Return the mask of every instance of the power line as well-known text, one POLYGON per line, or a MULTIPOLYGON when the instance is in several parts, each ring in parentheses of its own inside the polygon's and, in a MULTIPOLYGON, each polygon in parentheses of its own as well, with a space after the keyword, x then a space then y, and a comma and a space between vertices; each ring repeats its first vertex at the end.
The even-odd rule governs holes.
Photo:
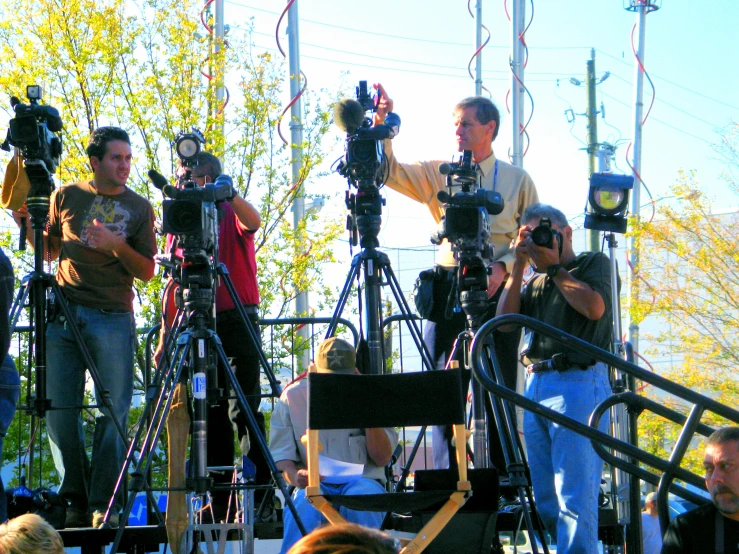
MULTIPOLYGON (((711 141, 688 132, 681 128, 674 126, 659 119, 651 115, 649 119, 651 122, 652 120, 681 133, 696 139, 709 145, 714 145, 711 141)), ((620 104, 629 108, 633 107, 617 98, 606 93, 601 90, 601 94, 620 104)))
MULTIPOLYGON (((373 69, 381 69, 391 71, 398 71, 415 74, 454 78, 461 78, 468 79, 469 77, 466 73, 463 75, 455 75, 447 73, 441 73, 426 71, 414 70, 406 68, 395 68, 384 65, 374 65, 353 61, 350 63, 354 66, 373 69)), ((311 59, 330 63, 346 65, 348 62, 345 60, 338 60, 309 55, 301 53, 301 58, 311 59)), ((277 53, 279 51, 275 48, 254 44, 255 47, 261 50, 277 53)), ((509 82, 511 80, 506 77, 488 77, 487 79, 491 81, 509 82)), ((528 82, 553 82, 555 78, 544 78, 542 79, 527 79, 528 82)), ((457 70, 466 72, 465 68, 461 67, 457 70)), ((500 73, 508 74, 510 72, 504 71, 500 71, 500 73)), ((420 63, 418 62, 401 62, 404 63, 420 63)), ((493 69, 488 72, 498 72, 493 69)), ((445 66, 437 66, 442 68, 445 66)))
MULTIPOLYGON (((682 113, 715 129, 720 127, 720 125, 708 121, 680 108, 669 102, 663 99, 659 96, 656 97, 656 102, 664 104, 682 113)), ((614 72, 611 72, 611 75, 624 82, 630 85, 632 84, 631 82, 614 72)))
MULTIPOLYGON (((302 19, 302 21, 318 25, 344 30, 355 33, 360 33, 396 39, 435 44, 464 47, 469 48, 471 44, 435 40, 403 36, 396 35, 346 27, 308 19, 302 19)), ((674 82, 651 71, 650 75, 676 87, 724 106, 739 111, 739 107, 699 92, 674 82)), ((571 50, 592 48, 585 46, 533 46, 528 49, 541 50, 571 50)), ((233 1, 229 1, 229 4, 246 8, 261 12, 279 16, 280 12, 258 8, 238 2, 233 1)), ((599 48, 595 48, 596 51, 625 65, 631 67, 630 63, 599 48)), ((488 44, 485 48, 500 49, 509 49, 509 45, 496 45, 488 44)))
MULTIPOLYGON (((650 75, 663 81, 686 91, 727 107, 735 110, 739 110, 739 106, 736 106, 710 96, 704 94, 679 84, 672 81, 664 77, 662 77, 650 71, 650 75)), ((631 64, 622 59, 612 55, 596 47, 595 50, 629 67, 633 67, 631 64)))

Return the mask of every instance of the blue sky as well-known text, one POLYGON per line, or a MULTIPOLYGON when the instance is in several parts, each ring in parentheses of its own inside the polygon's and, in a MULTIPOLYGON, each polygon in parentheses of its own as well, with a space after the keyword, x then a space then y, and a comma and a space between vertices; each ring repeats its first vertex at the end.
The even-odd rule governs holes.
MULTIPOLYGON (((456 153, 451 111, 458 99, 474 94, 474 81, 467 76, 466 65, 474 50, 475 24, 464 1, 376 0, 372 2, 316 0, 299 0, 301 65, 311 88, 334 87, 341 82, 354 86, 360 79, 385 84, 402 119, 401 133, 393 142, 399 160, 448 159, 456 153)), ((603 102, 606 118, 598 120, 599 140, 632 139, 634 127, 634 62, 630 41, 636 15, 622 7, 627 0, 557 2, 533 0, 533 21, 525 37, 530 49, 525 81, 534 99, 533 116, 528 129, 532 141, 523 163, 536 183, 542 200, 562 208, 570 217, 582 213, 587 193, 587 158, 580 141, 585 139, 585 119, 580 115, 571 127, 563 112, 570 108, 579 115, 585 112, 586 90, 569 82, 570 76, 584 81, 585 65, 592 47, 596 49, 596 74, 612 74, 598 88, 598 105, 603 102)), ((723 169, 710 145, 718 141, 717 129, 739 118, 739 79, 735 23, 739 20, 739 4, 733 0, 701 2, 669 0, 647 17, 645 63, 656 88, 656 101, 643 131, 643 179, 655 198, 663 197, 681 169, 697 171, 700 180, 725 208, 738 204, 719 176, 723 169)), ((502 2, 483 2, 483 22, 491 31, 491 42, 483 53, 483 80, 502 112, 501 131, 494 145, 496 156, 506 160, 512 133, 510 115, 506 113, 505 100, 509 85, 510 28, 502 2)), ((384 247, 426 245, 433 225, 425 209, 389 191, 381 237, 384 247)), ((256 49, 276 51, 274 35, 279 11, 285 4, 262 0, 225 1, 227 18, 237 32, 245 18, 253 18, 256 49)), ((342 194, 346 184, 337 175, 320 183, 320 192, 342 194)), ((629 171, 625 160, 627 140, 617 148, 617 171, 629 171)), ((344 210, 339 201, 327 205, 328 212, 344 210)), ((645 104, 650 102, 651 88, 645 83, 645 104)), ((527 20, 532 12, 531 2, 526 6, 527 20)), ((343 154, 339 145, 333 158, 343 154)), ((284 38, 286 19, 280 31, 284 38)))

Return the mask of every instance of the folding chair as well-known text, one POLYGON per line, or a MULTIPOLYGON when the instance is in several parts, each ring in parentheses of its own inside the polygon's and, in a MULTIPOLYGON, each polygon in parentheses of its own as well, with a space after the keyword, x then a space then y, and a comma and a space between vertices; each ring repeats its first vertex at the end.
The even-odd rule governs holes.
POLYGON ((471 485, 467 478, 465 421, 465 403, 460 369, 412 373, 379 375, 354 375, 311 372, 308 376, 308 399, 307 465, 309 476, 306 498, 333 524, 346 522, 336 507, 343 506, 353 510, 403 513, 416 512, 444 502, 441 507, 412 540, 407 541, 401 553, 421 553, 451 519, 471 494, 471 485), (325 429, 338 429, 436 425, 453 425, 458 471, 456 490, 442 490, 390 493, 374 495, 324 495, 320 489, 319 466, 319 431, 325 429))

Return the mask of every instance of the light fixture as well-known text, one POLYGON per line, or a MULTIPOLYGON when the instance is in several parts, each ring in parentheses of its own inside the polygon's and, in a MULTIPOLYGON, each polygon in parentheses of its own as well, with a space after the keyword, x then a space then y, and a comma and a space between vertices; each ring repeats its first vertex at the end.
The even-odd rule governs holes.
POLYGON ((590 185, 587 210, 584 224, 584 228, 610 232, 625 233, 627 226, 627 216, 629 200, 629 191, 633 188, 634 180, 633 176, 608 173, 593 173, 590 178, 590 185))

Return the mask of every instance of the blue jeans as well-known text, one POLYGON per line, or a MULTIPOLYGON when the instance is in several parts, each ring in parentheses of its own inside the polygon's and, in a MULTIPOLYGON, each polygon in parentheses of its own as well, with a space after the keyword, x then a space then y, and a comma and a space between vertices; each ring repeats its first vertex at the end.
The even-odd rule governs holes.
MULTIPOLYGON (((557 551, 573 554, 590 554, 597 552, 598 530, 598 498, 603 462, 593 449, 590 440, 551 421, 527 411, 524 416, 524 428, 531 478, 537 507, 547 529, 557 542, 557 551)), ((525 397, 585 424, 595 406, 610 395, 611 391, 606 367, 600 363, 585 370, 575 369, 560 372, 551 371, 527 375, 525 397)), ((602 417, 599 428, 602 432, 608 430, 609 417, 602 417)))
MULTIPOLYGON (((343 485, 334 485, 322 484, 321 488, 324 494, 358 495, 379 494, 386 492, 382 484, 372 479, 362 478, 351 483, 343 485)), ((308 533, 328 522, 323 516, 307 499, 305 495, 305 489, 295 489, 293 500, 295 507, 306 530, 308 533)), ((350 510, 341 506, 338 511, 349 522, 372 528, 380 528, 384 517, 384 512, 371 512, 350 510)), ((283 510, 284 536, 280 554, 284 554, 300 539, 302 535, 287 504, 283 510)))
MULTIPOLYGON (((10 355, 7 354, 0 367, 0 460, 2 460, 3 446, 4 438, 13 419, 20 393, 20 379, 13 360, 10 355)), ((0 523, 6 522, 8 518, 7 509, 7 501, 2 480, 0 477, 0 523)))
MULTIPOLYGON (((101 407, 96 421, 92 445, 92 459, 88 459, 84 431, 79 408, 83 403, 86 363, 71 331, 65 323, 63 316, 59 316, 47 326, 47 392, 52 408, 47 414, 47 429, 55 465, 61 479, 59 494, 69 502, 71 507, 83 511, 106 511, 128 448, 118 433, 108 408, 101 407)), ((69 303, 69 307, 98 372, 103 387, 109 391, 113 415, 125 430, 132 399, 135 333, 134 313, 96 309, 69 303)), ((97 404, 101 404, 101 398, 96 386, 95 395, 97 404)), ((115 506, 119 511, 122 505, 119 494, 115 506)))

